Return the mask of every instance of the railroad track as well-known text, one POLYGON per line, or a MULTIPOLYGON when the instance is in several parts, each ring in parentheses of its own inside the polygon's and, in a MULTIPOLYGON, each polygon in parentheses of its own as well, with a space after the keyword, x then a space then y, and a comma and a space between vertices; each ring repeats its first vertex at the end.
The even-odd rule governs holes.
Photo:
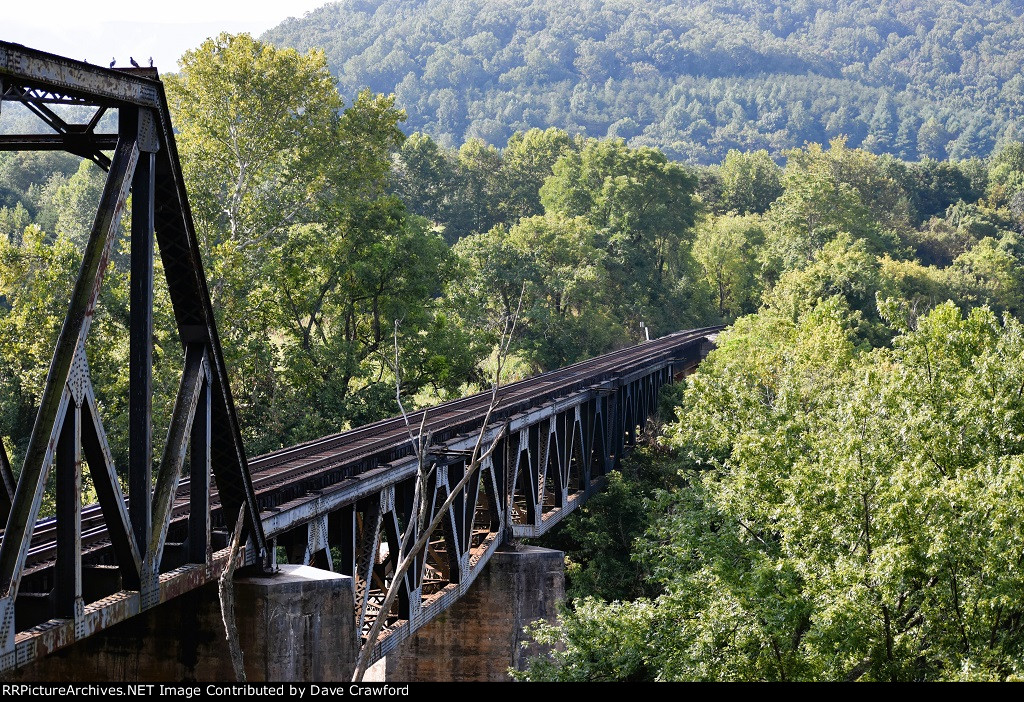
MULTIPOLYGON (((376 422, 351 430, 309 441, 253 458, 248 462, 255 493, 262 513, 273 512, 278 505, 320 492, 345 479, 358 478, 360 463, 371 468, 409 454, 408 433, 404 420, 397 417, 376 422)), ((553 399, 600 383, 670 356, 679 346, 716 332, 722 327, 710 327, 673 334, 635 346, 625 348, 501 387, 492 421, 498 421, 553 399)), ((490 404, 492 394, 487 391, 409 413, 410 422, 417 428, 425 411, 427 415, 427 427, 441 441, 480 425, 490 404)), ((36 523, 26 564, 25 574, 43 571, 54 563, 56 550, 56 521, 49 517, 36 523)), ((109 545, 102 512, 98 505, 89 505, 82 509, 82 541, 83 557, 106 549, 109 545)), ((189 480, 183 478, 177 490, 172 512, 172 524, 187 519, 189 508, 189 480)), ((219 498, 215 485, 211 485, 211 517, 216 525, 219 517, 219 498)))

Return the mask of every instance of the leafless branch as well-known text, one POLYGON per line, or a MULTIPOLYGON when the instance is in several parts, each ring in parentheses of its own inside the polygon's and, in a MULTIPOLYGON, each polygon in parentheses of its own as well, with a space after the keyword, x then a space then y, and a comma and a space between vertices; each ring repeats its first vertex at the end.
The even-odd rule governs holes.
POLYGON ((238 682, 246 682, 243 656, 236 624, 234 609, 233 575, 237 565, 242 529, 245 517, 244 510, 240 510, 233 533, 230 548, 227 565, 219 580, 219 595, 222 616, 233 668, 238 682))
POLYGON ((414 433, 411 422, 401 400, 400 356, 398 342, 398 319, 394 325, 396 397, 417 459, 417 474, 409 521, 401 537, 399 552, 394 555, 396 566, 378 614, 360 650, 353 681, 361 682, 368 667, 372 653, 407 573, 417 560, 418 556, 427 546, 433 533, 439 526, 456 499, 473 479, 478 479, 478 468, 490 458, 508 429, 504 423, 493 436, 487 448, 483 449, 492 415, 498 404, 498 392, 502 372, 521 310, 525 289, 524 283, 515 314, 503 321, 502 333, 498 343, 496 366, 489 405, 464 474, 455 486, 451 487, 443 503, 435 510, 431 511, 426 496, 430 475, 436 468, 428 456, 433 434, 426 430, 427 413, 424 411, 418 432, 414 433), (415 535, 415 543, 407 547, 415 535))

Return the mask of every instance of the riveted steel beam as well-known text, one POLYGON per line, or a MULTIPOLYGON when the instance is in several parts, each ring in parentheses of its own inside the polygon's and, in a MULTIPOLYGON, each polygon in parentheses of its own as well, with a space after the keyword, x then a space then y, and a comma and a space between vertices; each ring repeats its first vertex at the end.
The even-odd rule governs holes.
POLYGON ((126 71, 106 68, 44 52, 10 42, 0 41, 0 76, 10 76, 39 88, 48 89, 95 104, 129 104, 143 107, 160 108, 158 83, 152 79, 126 71))

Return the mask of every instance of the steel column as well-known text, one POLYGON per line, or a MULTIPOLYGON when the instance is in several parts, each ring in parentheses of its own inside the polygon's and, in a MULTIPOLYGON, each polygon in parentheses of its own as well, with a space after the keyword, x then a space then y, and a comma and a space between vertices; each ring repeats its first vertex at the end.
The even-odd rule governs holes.
MULTIPOLYGON (((155 152, 142 153, 132 181, 132 209, 130 297, 129 406, 129 483, 130 511, 135 538, 138 543, 148 543, 151 529, 152 449, 152 349, 153 327, 153 273, 155 210, 155 152)), ((120 111, 120 131, 138 140, 142 120, 152 120, 142 110, 125 108, 120 111)))
POLYGON ((72 399, 62 420, 55 458, 56 489, 57 543, 54 596, 55 617, 77 619, 82 611, 81 515, 81 409, 72 399))

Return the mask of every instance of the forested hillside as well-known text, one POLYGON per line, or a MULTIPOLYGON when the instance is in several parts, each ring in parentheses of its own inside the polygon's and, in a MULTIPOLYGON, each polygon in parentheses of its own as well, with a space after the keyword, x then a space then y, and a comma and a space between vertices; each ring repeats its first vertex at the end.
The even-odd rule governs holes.
POLYGON ((1002 137, 1024 134, 1024 37, 1021 4, 1004 0, 898 0, 889 2, 810 0, 793 3, 770 0, 506 0, 343 0, 286 22, 263 37, 280 46, 323 48, 345 96, 354 97, 362 87, 396 95, 396 104, 409 112, 408 131, 422 131, 452 147, 473 136, 500 146, 516 131, 553 126, 590 137, 619 136, 634 146, 656 146, 671 158, 704 164, 720 162, 729 149, 766 149, 777 159, 787 149, 846 135, 851 145, 912 160, 925 157, 958 159, 987 155, 1002 137))

